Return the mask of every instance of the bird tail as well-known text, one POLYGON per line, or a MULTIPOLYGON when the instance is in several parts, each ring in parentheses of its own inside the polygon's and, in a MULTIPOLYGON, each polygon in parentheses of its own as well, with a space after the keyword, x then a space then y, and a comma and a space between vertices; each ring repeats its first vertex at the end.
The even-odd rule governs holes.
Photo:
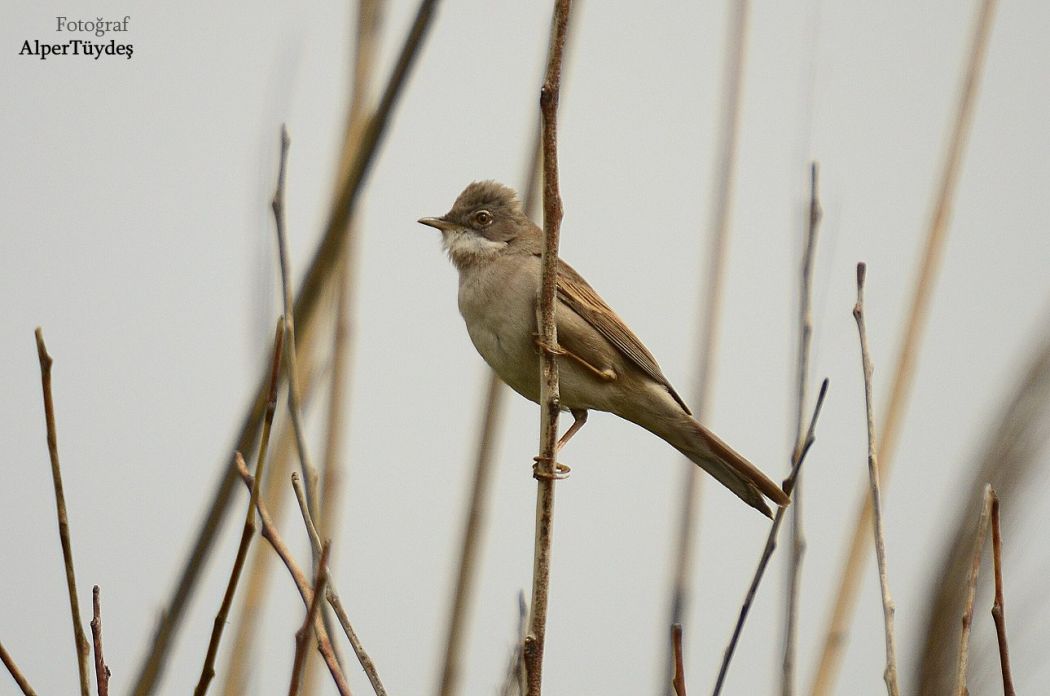
POLYGON ((768 499, 781 508, 790 504, 790 499, 780 486, 771 480, 749 461, 690 416, 684 415, 668 432, 657 433, 729 489, 745 502, 767 516, 772 517, 764 498, 768 499))

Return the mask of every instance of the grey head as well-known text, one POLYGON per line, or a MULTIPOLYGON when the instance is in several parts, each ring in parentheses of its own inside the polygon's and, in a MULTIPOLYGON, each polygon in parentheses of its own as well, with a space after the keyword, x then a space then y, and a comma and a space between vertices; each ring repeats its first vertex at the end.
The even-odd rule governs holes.
POLYGON ((534 241, 539 230, 525 214, 521 202, 513 189, 494 181, 488 180, 471 183, 458 197, 449 212, 442 216, 420 218, 419 223, 441 230, 443 245, 455 265, 461 269, 495 255, 501 254, 511 246, 534 241))

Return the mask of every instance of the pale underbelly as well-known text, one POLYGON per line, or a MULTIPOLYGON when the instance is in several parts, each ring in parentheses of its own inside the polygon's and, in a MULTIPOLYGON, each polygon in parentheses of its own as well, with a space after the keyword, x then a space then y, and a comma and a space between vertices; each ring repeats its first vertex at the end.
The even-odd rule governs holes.
MULTIPOLYGON (((486 362, 507 385, 519 394, 538 404, 540 397, 540 367, 539 352, 531 333, 526 340, 520 335, 515 336, 478 328, 472 332, 468 326, 468 332, 476 348, 486 362)), ((565 358, 558 358, 559 386, 561 406, 565 410, 587 410, 616 411, 615 402, 619 389, 615 383, 599 382, 596 378, 573 361, 565 358)))

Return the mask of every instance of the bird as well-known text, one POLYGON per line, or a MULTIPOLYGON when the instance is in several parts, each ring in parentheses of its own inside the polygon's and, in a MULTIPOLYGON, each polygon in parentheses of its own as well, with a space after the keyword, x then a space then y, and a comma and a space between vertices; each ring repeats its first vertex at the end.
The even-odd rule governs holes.
POLYGON ((540 350, 549 349, 557 356, 561 408, 570 412, 574 421, 555 447, 559 451, 585 424, 589 410, 609 412, 638 425, 670 444, 752 507, 771 518, 766 499, 783 508, 791 501, 783 489, 693 417, 690 409, 665 376, 651 352, 595 290, 568 263, 558 260, 556 286, 556 346, 544 346, 539 338, 538 310, 544 233, 526 214, 515 190, 494 180, 474 181, 464 189, 446 215, 420 218, 417 222, 441 231, 442 245, 458 273, 458 306, 473 345, 501 380, 524 398, 540 403, 540 350))

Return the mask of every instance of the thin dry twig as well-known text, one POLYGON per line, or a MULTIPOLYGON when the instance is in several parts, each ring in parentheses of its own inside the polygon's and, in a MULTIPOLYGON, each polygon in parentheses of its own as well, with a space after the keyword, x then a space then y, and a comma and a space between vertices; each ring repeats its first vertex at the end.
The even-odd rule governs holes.
MULTIPOLYGON (((821 212, 818 189, 818 165, 814 161, 810 167, 810 195, 805 246, 803 253, 800 278, 799 321, 799 337, 796 374, 797 398, 796 408, 797 426, 792 465, 797 460, 805 441, 806 398, 809 375, 810 349, 813 328, 812 305, 812 273, 821 212)), ((782 696, 790 696, 795 693, 795 668, 798 638, 798 611, 802 561, 806 546, 802 523, 802 488, 800 482, 796 482, 789 513, 791 519, 790 536, 791 552, 788 565, 787 596, 784 654, 782 669, 782 696)))
POLYGON ((318 562, 313 587, 313 595, 309 604, 302 626, 295 632, 295 651, 289 689, 289 696, 296 696, 299 692, 306 653, 306 646, 313 626, 319 619, 319 611, 322 604, 322 597, 326 588, 328 561, 331 545, 330 539, 324 543, 318 562))
MULTIPOLYGON (((968 59, 934 205, 934 210, 929 223, 923 256, 916 278, 908 320, 900 345, 889 399, 883 412, 883 429, 878 449, 882 454, 882 473, 884 481, 889 477, 897 440, 913 378, 919 345, 925 327, 929 304, 941 259, 963 155, 967 141, 996 4, 996 0, 982 0, 968 52, 968 59)), ((871 526, 873 514, 870 498, 865 494, 858 504, 858 512, 825 636, 811 692, 812 696, 825 696, 833 692, 842 657, 842 651, 857 599, 857 592, 870 541, 867 531, 871 526)))
POLYGON ((1004 696, 1014 696, 1015 692, 1010 664, 1005 619, 1002 567, 1002 544, 1000 514, 1000 502, 998 496, 993 489, 991 515, 993 550, 993 559, 995 579, 995 597, 991 611, 996 628, 1004 690, 1004 696))
POLYGON ((861 349, 867 424, 867 457, 872 506, 874 513, 874 537, 884 616, 886 659, 884 678, 889 696, 899 696, 894 625, 895 606, 889 588, 880 487, 880 475, 876 444, 876 431, 873 407, 873 389, 872 380, 873 370, 865 326, 863 294, 867 266, 863 263, 857 263, 857 300, 852 312, 857 324, 861 349))
POLYGON ((311 459, 306 443, 306 437, 302 423, 301 392, 298 375, 295 344, 294 307, 289 256, 284 220, 284 200, 287 157, 290 143, 286 127, 282 124, 280 136, 280 152, 277 182, 271 205, 275 224, 284 310, 284 324, 286 336, 286 378, 288 382, 288 407, 300 463, 307 486, 307 497, 312 514, 316 514, 319 506, 319 474, 311 459))
POLYGON ((540 696, 548 598, 552 537, 557 428, 560 403, 557 361, 553 348, 557 343, 555 316, 556 298, 555 294, 562 207, 558 179, 557 140, 557 119, 563 52, 572 0, 556 0, 553 15, 550 48, 545 79, 540 94, 543 152, 543 198, 545 243, 541 258, 542 271, 539 303, 541 343, 549 348, 541 351, 540 428, 540 450, 536 463, 537 495, 534 564, 529 629, 523 644, 523 650, 529 696, 540 696))
MULTIPOLYGON (((503 382, 493 370, 487 370, 488 378, 482 410, 482 414, 467 516, 460 548, 460 557, 445 645, 445 651, 439 692, 440 696, 451 696, 457 692, 460 673, 460 657, 475 573, 477 550, 487 514, 487 505, 490 475, 505 391, 503 382)), ((523 201, 526 216, 532 217, 532 210, 542 171, 542 146, 538 130, 531 146, 523 201)), ((570 22, 569 34, 574 24, 570 22)))
MULTIPOLYGON (((310 455, 303 423, 302 393, 295 347, 296 343, 294 324, 294 303, 292 298, 291 271, 284 217, 284 204, 287 157, 290 143, 286 127, 282 124, 280 136, 280 150, 277 182, 271 204, 277 241, 285 321, 287 352, 285 363, 289 391, 288 406, 300 467, 307 484, 307 498, 312 515, 320 516, 320 475, 310 455)), ((311 676, 314 670, 308 670, 304 693, 311 694, 315 685, 311 676)), ((313 550, 313 562, 318 563, 320 550, 313 550)), ((322 614, 323 621, 327 615, 322 614)))
MULTIPOLYGON (((262 528, 261 536, 267 540, 284 564, 300 593, 304 606, 308 607, 313 598, 313 592, 307 578, 282 539, 263 501, 259 499, 256 504, 262 528)), ((317 639, 317 647, 327 665, 337 689, 342 696, 350 696, 349 687, 334 654, 330 640, 322 622, 318 619, 313 626, 317 639)), ((255 479, 248 470, 243 458, 235 456, 235 464, 239 475, 243 483, 250 489, 255 485, 255 479)))
MULTIPOLYGON (((246 657, 251 655, 252 646, 259 633, 258 626, 263 617, 263 606, 270 579, 270 571, 275 560, 270 552, 253 544, 246 570, 245 589, 237 594, 241 598, 239 609, 233 613, 239 614, 236 630, 231 642, 228 661, 223 671, 224 679, 222 693, 226 696, 242 696, 247 693, 251 663, 246 657)), ((269 474, 260 491, 260 498, 269 501, 269 511, 274 520, 279 523, 286 498, 283 494, 296 447, 290 419, 282 421, 277 431, 268 466, 269 474)), ((313 387, 318 378, 310 364, 314 356, 312 351, 300 355, 300 369, 303 380, 304 407, 309 408, 309 398, 314 394, 313 387)))
POLYGON ((94 653, 94 661, 98 696, 109 696, 109 680, 111 673, 105 662, 103 654, 100 597, 100 587, 96 584, 93 588, 93 616, 90 626, 93 635, 94 653))
MULTIPOLYGON (((294 311, 301 334, 306 332, 315 315, 322 292, 337 268, 346 236, 347 223, 353 217, 363 183, 372 165, 391 119, 392 114, 431 22, 438 0, 422 0, 380 101, 363 131, 354 157, 332 207, 322 240, 317 247, 297 294, 294 311)), ((236 479, 235 474, 223 472, 190 553, 174 586, 172 597, 162 615, 149 650, 140 667, 132 693, 138 696, 148 696, 155 688, 186 606, 196 587, 203 565, 213 546, 218 529, 229 506, 236 479)), ((244 451, 250 448, 258 432, 259 420, 265 407, 266 381, 263 377, 243 419, 233 450, 244 451)))
MULTIPOLYGON (((710 419, 725 270, 739 128, 748 27, 749 0, 737 0, 733 5, 727 29, 727 53, 722 81, 719 153, 714 176, 713 206, 708 227, 710 231, 710 245, 707 255, 706 285, 701 300, 701 333, 699 337, 698 366, 694 410, 700 420, 710 419)), ((695 465, 691 463, 683 468, 679 519, 673 558, 674 569, 671 591, 670 624, 684 623, 690 590, 693 553, 696 543, 699 500, 703 478, 695 465)))
MULTIPOLYGON (((738 617, 733 633, 725 651, 713 692, 713 696, 720 694, 743 627, 769 562, 776 547, 777 536, 787 508, 781 506, 776 513, 764 548, 738 617)), ((783 490, 790 496, 793 492, 799 471, 810 449, 815 441, 815 429, 827 392, 829 382, 826 377, 822 382, 810 421, 803 447, 794 461, 789 475, 782 485, 783 490)))
MULTIPOLYGON (((199 680, 194 692, 194 696, 204 696, 215 674, 214 666, 219 646, 240 577, 255 530, 255 507, 259 497, 258 485, 253 485, 235 560, 221 605, 215 619, 205 659, 199 680)), ((257 458, 257 469, 256 482, 261 481, 263 476, 271 428, 275 414, 285 327, 283 318, 278 320, 275 335, 271 371, 270 386, 257 458)), ((240 458, 240 453, 235 453, 235 460, 240 458)))
POLYGON ((676 696, 686 696, 686 686, 684 670, 683 647, 682 648, 683 630, 681 624, 676 623, 672 625, 671 638, 674 660, 674 673, 672 679, 672 686, 676 696))
POLYGON ((71 613, 81 692, 82 696, 89 696, 89 675, 88 658, 90 649, 81 623, 72 552, 68 518, 61 475, 57 439, 57 433, 51 384, 52 380, 51 372, 53 360, 46 350, 41 327, 35 329, 36 346, 40 365, 48 447, 53 481, 60 540, 63 556, 71 613))
POLYGON ((36 696, 36 693, 29 683, 25 676, 4 647, 0 642, 0 659, 3 663, 25 696, 36 696))
POLYGON ((994 492, 990 484, 986 484, 983 503, 975 537, 968 581, 965 607, 962 619, 962 629, 957 666, 956 688, 955 692, 957 696, 968 696, 968 690, 966 686, 968 663, 968 643, 971 630, 976 592, 976 587, 987 530, 993 506, 994 492))
MULTIPOLYGON (((336 589, 334 580, 329 570, 325 596, 328 603, 335 613, 351 645, 377 696, 386 696, 386 692, 375 666, 353 628, 336 589)), ((316 526, 309 513, 306 499, 302 484, 297 474, 293 471, 291 478, 293 488, 312 548, 321 549, 321 540, 316 526)))

